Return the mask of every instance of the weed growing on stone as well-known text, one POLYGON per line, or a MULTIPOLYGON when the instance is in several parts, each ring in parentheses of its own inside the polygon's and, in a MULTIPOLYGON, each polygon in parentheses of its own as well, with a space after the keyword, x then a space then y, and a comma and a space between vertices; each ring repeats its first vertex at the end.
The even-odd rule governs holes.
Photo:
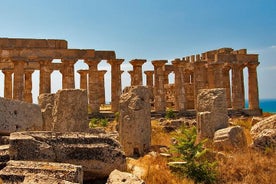
POLYGON ((108 123, 108 119, 104 118, 106 119, 96 118, 92 118, 89 123, 89 128, 104 127, 106 127, 107 126, 109 122, 108 123))
POLYGON ((172 109, 168 109, 166 112, 165 117, 167 119, 174 119, 176 116, 173 110, 172 109))

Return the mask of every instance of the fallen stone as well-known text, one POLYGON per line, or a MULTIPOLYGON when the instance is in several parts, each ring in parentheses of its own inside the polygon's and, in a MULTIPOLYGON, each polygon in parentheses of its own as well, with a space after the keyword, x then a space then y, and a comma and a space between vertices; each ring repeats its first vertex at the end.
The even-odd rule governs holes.
POLYGON ((265 151, 268 149, 271 149, 272 151, 276 151, 276 129, 264 129, 263 131, 256 136, 254 138, 252 146, 254 148, 265 151))
POLYGON ((52 131, 63 132, 69 132, 86 131, 88 128, 88 99, 86 90, 80 89, 62 89, 64 90, 59 90, 55 95, 54 100, 54 104, 52 112, 53 120, 53 127, 52 131))
POLYGON ((43 130, 47 131, 51 131, 53 128, 53 124, 54 126, 52 111, 53 111, 54 101, 55 94, 45 93, 40 95, 39 94, 38 100, 39 106, 40 104, 42 114, 43 122, 43 130))
POLYGON ((4 168, 5 167, 7 162, 10 160, 9 153, 9 145, 1 145, 0 148, 0 170, 4 168))
POLYGON ((238 126, 233 126, 235 127, 230 127, 223 129, 217 130, 214 135, 214 145, 215 149, 220 150, 228 151, 240 149, 243 149, 247 147, 247 142, 245 134, 242 127, 238 126))
POLYGON ((42 130, 43 123, 41 111, 39 105, 27 103, 22 101, 8 99, 0 97, 0 135, 7 135, 11 133, 12 132, 21 131, 25 131, 29 130, 33 131, 38 130, 42 130))
POLYGON ((145 182, 141 179, 137 177, 137 176, 130 173, 124 172, 122 172, 118 170, 113 170, 115 171, 112 171, 108 179, 106 184, 123 184, 121 183, 126 184, 145 184, 145 182))
POLYGON ((261 117, 254 116, 251 120, 251 126, 253 126, 264 119, 265 118, 261 117))
POLYGON ((88 133, 66 132, 68 133, 52 132, 17 132, 10 135, 10 158, 13 160, 29 160, 38 161, 57 162, 74 164, 83 166, 84 174, 84 179, 90 179, 108 177, 111 172, 115 169, 118 169, 122 171, 126 171, 126 159, 124 153, 121 149, 119 142, 105 134, 94 135, 88 133))
POLYGON ((221 88, 218 88, 214 89, 206 89, 200 90, 200 92, 197 97, 197 102, 196 106, 197 114, 197 128, 198 138, 201 139, 208 138, 212 139, 214 136, 215 131, 228 127, 228 120, 227 103, 225 89, 221 88))
POLYGON ((120 98, 119 105, 120 112, 119 121, 119 140, 122 145, 124 151, 127 156, 139 156, 143 155, 148 152, 150 148, 151 136, 151 108, 150 101, 152 97, 151 90, 144 86, 132 86, 124 89, 124 91, 120 98))
POLYGON ((258 134, 260 134, 263 130, 268 129, 276 129, 276 114, 274 115, 273 115, 269 117, 264 119, 265 120, 260 121, 256 124, 253 126, 252 127, 250 132, 253 139, 254 140, 257 136, 258 138, 258 134))
MULTIPOLYGON (((67 181, 71 183, 83 183, 83 171, 81 166, 63 163, 40 162, 32 161, 16 161, 12 160, 8 162, 6 167, 0 171, 0 177, 4 183, 30 183, 35 181, 39 181, 38 177, 42 177, 47 180, 43 183, 56 183, 63 180, 67 181), (49 178, 49 180, 46 179, 49 178)), ((39 183, 41 182, 36 182, 39 183)))
POLYGON ((36 175, 29 175, 25 176, 22 184, 39 184, 37 183, 42 184, 80 184, 78 183, 72 182, 60 179, 54 178, 51 177, 38 174, 34 174, 36 175))

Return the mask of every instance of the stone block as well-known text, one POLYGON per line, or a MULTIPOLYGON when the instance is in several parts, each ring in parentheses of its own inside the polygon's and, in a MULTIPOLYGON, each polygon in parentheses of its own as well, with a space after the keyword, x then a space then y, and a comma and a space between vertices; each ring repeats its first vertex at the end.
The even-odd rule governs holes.
POLYGON ((274 152, 276 151, 276 129, 264 129, 264 130, 254 137, 252 147, 256 149, 266 151, 270 149, 274 152))
POLYGON ((120 144, 116 140, 105 134, 94 135, 88 133, 66 132, 68 133, 52 132, 17 132, 10 135, 10 158, 13 160, 27 160, 51 162, 57 162, 74 164, 83 166, 84 174, 85 179, 101 178, 106 177, 115 169, 123 171, 126 169, 126 159, 123 151, 122 153, 120 144))
POLYGON ((54 104, 55 94, 45 93, 38 96, 38 102, 41 108, 41 110, 43 121, 43 130, 47 131, 51 131, 53 128, 54 123, 53 118, 53 117, 52 113, 54 104))
POLYGON ((137 176, 130 173, 124 172, 122 172, 118 170, 113 170, 115 171, 112 171, 108 179, 106 184, 120 184, 124 183, 125 184, 145 184, 145 182, 141 179, 137 177, 137 176))
POLYGON ((228 127, 228 118, 227 105, 226 94, 225 89, 221 88, 216 88, 214 89, 206 89, 200 90, 200 92, 197 97, 197 104, 196 108, 197 112, 197 130, 199 139, 206 138, 208 138, 212 139, 214 136, 215 131, 228 127))
POLYGON ((53 122, 53 131, 61 132, 80 131, 84 131, 88 129, 88 99, 86 90, 78 89, 63 89, 65 90, 60 90, 55 94, 54 101, 54 105, 52 110, 53 122))
POLYGON ((39 105, 27 103, 22 101, 13 100, 0 97, 0 134, 9 134, 12 132, 20 131, 33 130, 42 130, 43 123, 41 110, 39 106, 39 105))
POLYGON ((247 142, 245 134, 242 127, 238 126, 233 126, 235 127, 230 127, 222 129, 216 131, 214 135, 214 147, 218 150, 223 150, 230 151, 232 150, 243 149, 247 147, 247 142))
POLYGON ((44 179, 43 183, 56 183, 59 181, 65 183, 83 183, 83 171, 81 166, 63 163, 42 162, 30 161, 16 161, 12 160, 8 162, 6 167, 0 171, 0 177, 4 183, 34 183, 34 181, 38 181, 36 183, 43 178, 44 179))
POLYGON ((260 121, 254 125, 252 127, 250 132, 253 139, 253 141, 256 136, 257 138, 259 133, 260 134, 263 130, 268 129, 276 129, 276 114, 271 116, 270 116, 260 121))
POLYGON ((119 139, 127 156, 132 156, 136 155, 138 156, 143 155, 150 150, 151 134, 151 109, 150 100, 152 96, 150 89, 146 87, 142 86, 130 86, 132 87, 125 88, 123 93, 120 98, 119 105, 119 109, 120 114, 119 121, 119 139))

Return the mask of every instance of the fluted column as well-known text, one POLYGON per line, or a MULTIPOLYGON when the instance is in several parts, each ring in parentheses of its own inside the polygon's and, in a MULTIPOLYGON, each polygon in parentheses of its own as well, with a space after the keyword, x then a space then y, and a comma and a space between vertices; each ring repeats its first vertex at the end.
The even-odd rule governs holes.
POLYGON ((166 108, 165 94, 164 83, 164 74, 163 67, 167 61, 168 60, 154 60, 156 61, 152 61, 152 63, 154 66, 154 76, 155 80, 154 93, 154 107, 156 112, 165 112, 166 108))
POLYGON ((12 78, 13 70, 11 69, 3 69, 2 72, 3 72, 5 76, 4 77, 4 97, 7 98, 12 99, 12 78))
POLYGON ((112 59, 107 61, 111 66, 111 102, 111 109, 113 112, 117 112, 119 109, 119 100, 121 93, 122 89, 121 84, 121 73, 120 66, 124 60, 122 59, 112 59))
POLYGON ((227 89, 226 90, 226 91, 227 107, 230 108, 231 108, 232 105, 231 100, 231 96, 230 81, 230 76, 229 74, 230 68, 229 66, 225 66, 222 70, 223 74, 223 79, 222 77, 223 84, 223 88, 227 89))
POLYGON ((241 64, 237 63, 236 63, 232 65, 232 108, 235 109, 243 109, 244 107, 244 101, 243 86, 242 75, 241 77, 242 71, 241 73, 242 69, 243 69, 241 64))
POLYGON ((129 73, 131 81, 131 86, 135 85, 135 81, 134 72, 133 70, 129 71, 126 71, 129 73))
POLYGON ((166 71, 165 69, 164 74, 164 85, 169 84, 169 74, 172 72, 170 71, 166 71))
POLYGON ((257 67, 259 63, 251 63, 253 64, 248 64, 248 89, 249 95, 248 93, 249 101, 249 109, 259 109, 259 99, 258 86, 257 71, 257 67))
POLYGON ((150 87, 153 87, 153 77, 154 71, 144 71, 144 72, 146 76, 146 85, 150 87))
POLYGON ((133 68, 133 73, 134 73, 132 78, 133 80, 132 85, 143 85, 142 76, 142 66, 146 61, 147 60, 138 59, 134 59, 136 60, 132 60, 131 59, 130 64, 132 64, 133 68))
POLYGON ((14 61, 14 83, 13 88, 14 86, 13 93, 13 99, 19 100, 23 101, 24 97, 24 69, 25 61, 14 61))
POLYGON ((89 93, 88 91, 89 97, 89 105, 91 108, 92 113, 98 113, 100 109, 99 94, 99 80, 98 65, 101 60, 99 59, 85 59, 85 63, 88 64, 89 68, 89 74, 88 72, 89 80, 89 89, 88 87, 89 93))
POLYGON ((197 97, 201 89, 205 89, 208 88, 207 73, 207 69, 205 65, 208 62, 204 61, 198 61, 194 62, 194 94, 194 103, 196 107, 197 101, 197 97))
POLYGON ((80 75, 80 89, 84 89, 87 90, 88 89, 87 84, 87 80, 88 70, 79 70, 77 71, 80 75))
POLYGON ((174 82, 175 88, 175 110, 179 111, 183 111, 186 110, 186 104, 185 91, 184 82, 185 84, 184 70, 185 70, 184 66, 184 62, 183 62, 179 59, 177 59, 173 61, 172 62, 174 68, 175 78, 175 84, 174 82))
POLYGON ((52 71, 51 64, 51 60, 43 60, 39 62, 40 64, 40 73, 39 90, 39 94, 46 93, 51 93, 51 74, 53 70, 52 71))
POLYGON ((213 69, 214 83, 213 81, 214 85, 214 88, 222 88, 224 87, 223 83, 224 85, 222 78, 223 80, 223 73, 222 69, 223 67, 223 63, 219 62, 214 63, 210 64, 212 65, 214 70, 213 69))
POLYGON ((71 59, 64 58, 66 59, 62 59, 62 71, 61 69, 62 77, 62 89, 75 89, 75 85, 74 72, 74 65, 77 60, 75 59, 73 59, 69 58, 71 59))
POLYGON ((33 70, 28 69, 26 70, 25 71, 25 82, 24 97, 24 101, 27 102, 31 103, 33 102, 32 93, 32 73, 35 71, 33 70))
POLYGON ((105 104, 105 83, 104 76, 107 71, 108 70, 100 70, 99 72, 98 70, 99 78, 99 103, 101 104, 105 104))

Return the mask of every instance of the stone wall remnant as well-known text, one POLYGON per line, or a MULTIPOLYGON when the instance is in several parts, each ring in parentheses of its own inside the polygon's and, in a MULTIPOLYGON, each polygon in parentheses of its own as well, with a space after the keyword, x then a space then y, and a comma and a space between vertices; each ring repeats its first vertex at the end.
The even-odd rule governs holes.
POLYGON ((33 130, 42 130, 43 123, 41 110, 39 106, 39 105, 27 103, 22 101, 7 99, 0 97, 0 134, 9 134, 12 132, 20 131, 33 130))
POLYGON ((218 88, 214 89, 206 89, 200 90, 199 94, 197 97, 197 130, 199 139, 206 138, 210 138, 211 140, 214 136, 215 131, 228 127, 228 123, 227 106, 226 98, 225 89, 221 88, 218 88))
POLYGON ((41 108, 41 110, 43 121, 43 129, 41 130, 50 131, 53 129, 54 122, 52 113, 53 111, 54 102, 55 94, 48 93, 44 93, 38 96, 38 102, 41 108))
POLYGON ((151 91, 148 87, 142 86, 132 86, 124 89, 123 93, 120 98, 120 104, 119 131, 119 139, 127 156, 142 155, 149 151, 151 139, 151 108, 150 101, 152 97, 151 91))
POLYGON ((115 169, 126 171, 126 158, 124 153, 121 149, 120 143, 110 136, 105 134, 96 135, 87 133, 73 132, 62 133, 58 132, 37 131, 35 132, 15 132, 10 135, 10 145, 9 152, 11 160, 34 161, 57 162, 74 164, 83 166, 85 180, 96 178, 102 178, 106 177, 115 169))

